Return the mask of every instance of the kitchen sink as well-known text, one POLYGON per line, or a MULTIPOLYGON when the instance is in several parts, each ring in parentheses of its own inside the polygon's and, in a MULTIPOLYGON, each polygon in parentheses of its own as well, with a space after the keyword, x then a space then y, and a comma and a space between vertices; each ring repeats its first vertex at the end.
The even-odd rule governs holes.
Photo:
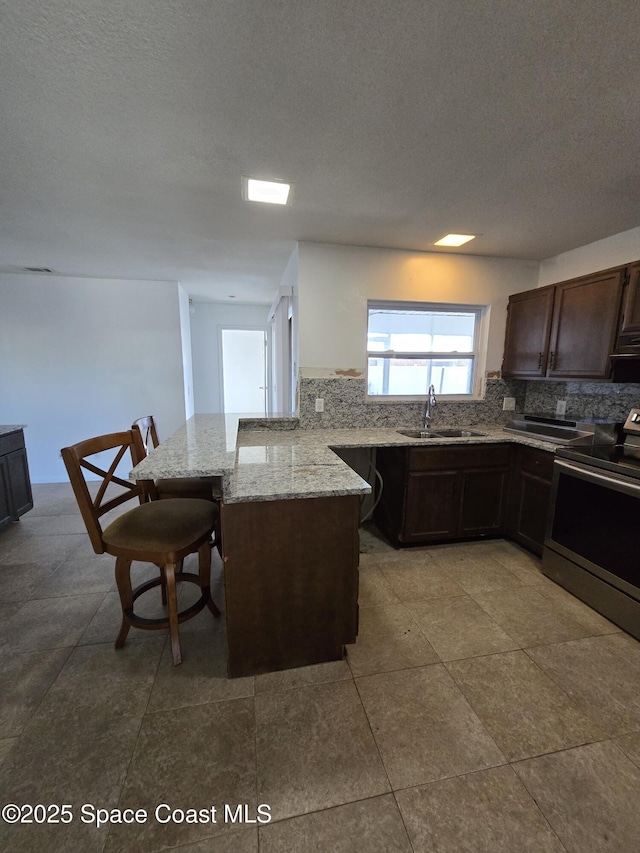
POLYGON ((397 430, 399 434, 412 438, 420 439, 443 438, 468 437, 483 436, 487 434, 465 429, 445 429, 432 431, 430 430, 413 430, 397 430))
POLYGON ((484 436, 487 434, 484 433, 466 429, 443 429, 436 432, 441 437, 475 437, 484 436))

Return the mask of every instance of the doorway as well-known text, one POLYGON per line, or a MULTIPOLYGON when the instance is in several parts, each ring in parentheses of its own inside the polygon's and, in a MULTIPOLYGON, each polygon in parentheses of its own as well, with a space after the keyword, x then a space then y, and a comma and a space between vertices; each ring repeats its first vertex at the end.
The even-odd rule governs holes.
POLYGON ((268 347, 268 328, 247 328, 225 327, 220 329, 222 409, 225 414, 236 413, 254 414, 265 416, 269 413, 269 370, 268 347))

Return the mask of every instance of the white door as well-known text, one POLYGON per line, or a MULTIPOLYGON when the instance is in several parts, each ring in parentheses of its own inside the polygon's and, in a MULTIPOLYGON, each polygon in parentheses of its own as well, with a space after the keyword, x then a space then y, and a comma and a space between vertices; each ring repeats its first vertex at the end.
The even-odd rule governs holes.
POLYGON ((223 405, 224 413, 245 413, 267 415, 268 384, 267 329, 250 329, 222 328, 221 333, 223 405))

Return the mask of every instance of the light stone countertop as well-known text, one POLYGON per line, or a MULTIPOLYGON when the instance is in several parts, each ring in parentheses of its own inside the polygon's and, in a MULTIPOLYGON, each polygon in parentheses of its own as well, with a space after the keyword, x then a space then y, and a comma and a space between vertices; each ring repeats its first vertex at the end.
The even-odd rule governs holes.
MULTIPOLYGON (((554 452, 556 444, 504 432, 502 426, 475 425, 469 428, 484 434, 478 437, 415 439, 400 435, 396 430, 415 426, 393 428, 304 430, 295 428, 295 419, 273 419, 273 429, 245 429, 270 421, 242 420, 238 429, 240 416, 194 415, 187 423, 168 438, 131 472, 131 479, 153 479, 177 477, 222 476, 224 502, 229 503, 345 495, 352 494, 364 495, 371 491, 371 487, 332 451, 331 447, 434 446, 497 443, 514 443, 554 452)), ((434 431, 445 428, 444 424, 433 425, 434 431)))
POLYGON ((27 425, 22 424, 20 425, 0 425, 0 436, 1 436, 17 431, 24 429, 27 425))

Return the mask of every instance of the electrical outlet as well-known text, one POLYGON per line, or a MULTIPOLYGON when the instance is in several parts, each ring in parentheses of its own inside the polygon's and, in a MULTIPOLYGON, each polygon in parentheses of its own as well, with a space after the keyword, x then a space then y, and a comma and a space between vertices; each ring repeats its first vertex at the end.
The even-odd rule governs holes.
POLYGON ((315 411, 316 413, 320 413, 324 412, 324 399, 322 398, 316 398, 315 403, 315 411))
POLYGON ((566 400, 558 400, 556 407, 556 415, 566 415, 567 402, 566 400))
POLYGON ((510 397, 503 397, 503 411, 515 411, 516 405, 516 398, 510 397))

